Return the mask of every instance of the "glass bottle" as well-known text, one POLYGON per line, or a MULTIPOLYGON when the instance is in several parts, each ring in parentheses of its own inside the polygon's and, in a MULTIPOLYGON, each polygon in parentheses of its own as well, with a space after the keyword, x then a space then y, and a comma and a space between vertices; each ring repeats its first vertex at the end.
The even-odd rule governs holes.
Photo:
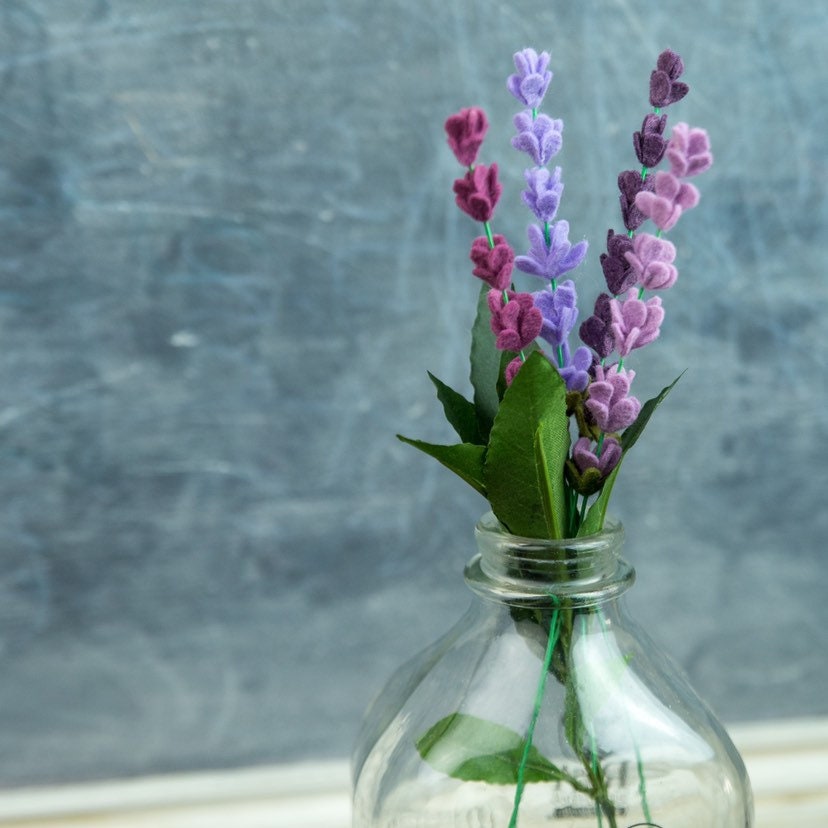
POLYGON ((623 538, 621 525, 610 525, 598 535, 570 540, 535 540, 509 535, 490 512, 475 527, 479 551, 466 567, 465 580, 477 596, 468 612, 447 634, 399 670, 368 710, 353 759, 354 799, 353 828, 614 828, 752 828, 752 794, 743 762, 723 728, 672 663, 626 615, 621 597, 634 581, 634 570, 619 554, 623 538))

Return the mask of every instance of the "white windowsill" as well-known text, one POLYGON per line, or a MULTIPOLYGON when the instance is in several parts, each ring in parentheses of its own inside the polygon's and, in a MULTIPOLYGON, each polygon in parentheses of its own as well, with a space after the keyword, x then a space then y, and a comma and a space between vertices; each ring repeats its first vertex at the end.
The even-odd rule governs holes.
MULTIPOLYGON (((52 788, 37 788, 0 792, 0 827, 5 828, 226 828, 350 828, 349 775, 347 761, 335 761, 161 777, 52 788)), ((731 735, 744 756, 752 780, 756 802, 756 828, 826 828, 828 824, 828 719, 813 719, 730 727, 731 735)))

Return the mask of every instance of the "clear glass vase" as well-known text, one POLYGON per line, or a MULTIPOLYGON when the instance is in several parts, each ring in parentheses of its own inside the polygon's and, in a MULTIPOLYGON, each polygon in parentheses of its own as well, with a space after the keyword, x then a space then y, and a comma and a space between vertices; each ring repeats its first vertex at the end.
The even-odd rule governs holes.
POLYGON ((624 532, 614 524, 597 536, 551 542, 511 536, 490 513, 476 527, 479 552, 466 567, 466 581, 477 596, 467 614, 442 638, 399 670, 369 709, 353 758, 354 828, 638 828, 750 828, 753 823, 752 793, 742 760, 721 725, 674 666, 624 612, 620 596, 634 583, 633 568, 619 556, 624 532))

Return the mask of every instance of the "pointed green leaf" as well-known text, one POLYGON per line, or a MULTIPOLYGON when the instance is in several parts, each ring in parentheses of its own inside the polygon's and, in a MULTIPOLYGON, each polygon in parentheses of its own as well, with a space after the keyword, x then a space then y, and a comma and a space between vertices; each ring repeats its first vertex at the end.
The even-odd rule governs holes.
MULTIPOLYGON (((437 770, 456 779, 494 784, 513 785, 517 783, 518 770, 526 745, 525 739, 507 727, 468 714, 454 713, 439 721, 417 740, 416 747, 422 758, 437 770)), ((526 783, 539 782, 571 781, 571 777, 546 760, 533 745, 529 750, 524 779, 526 783)))
POLYGON ((563 464, 569 439, 565 382, 542 353, 532 353, 504 395, 491 431, 483 476, 491 506, 498 519, 514 534, 530 537, 548 537, 543 493, 547 488, 554 493, 553 504, 561 497, 565 509, 563 464), (535 448, 535 436, 543 421, 541 446, 546 458, 546 470, 538 465, 535 448))
POLYGON ((459 476, 486 498, 487 494, 483 479, 483 467, 486 450, 485 446, 466 443, 451 445, 445 445, 433 444, 408 438, 398 434, 397 438, 434 458, 459 476))
POLYGON ((463 443, 483 444, 479 430, 475 406, 459 393, 428 372, 429 377, 437 390, 437 396, 442 405, 446 418, 455 430, 463 443))
POLYGON ((636 443, 652 415, 656 409, 681 378, 684 372, 666 387, 655 397, 649 400, 643 405, 637 418, 623 433, 621 439, 622 449, 626 452, 636 443))
POLYGON ((499 406, 497 387, 500 370, 501 356, 495 345, 496 338, 491 329, 491 315, 487 302, 487 297, 490 287, 484 283, 481 288, 478 300, 476 317, 472 329, 470 357, 470 378, 474 393, 474 400, 480 435, 486 441, 499 406))
POLYGON ((567 496, 564 483, 564 467, 569 453, 570 441, 568 422, 564 409, 563 414, 564 422, 558 422, 558 411, 542 419, 534 435, 534 448, 540 493, 549 538, 562 538, 566 536, 567 528, 567 496))

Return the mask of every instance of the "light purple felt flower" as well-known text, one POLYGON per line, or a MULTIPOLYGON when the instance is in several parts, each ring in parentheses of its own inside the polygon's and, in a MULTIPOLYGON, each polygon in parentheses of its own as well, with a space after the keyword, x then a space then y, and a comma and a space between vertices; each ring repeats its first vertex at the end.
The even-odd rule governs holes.
POLYGON ((554 346, 559 346, 567 339, 578 318, 577 297, 574 282, 567 280, 558 285, 555 290, 546 289, 533 293, 535 306, 541 312, 543 319, 543 324, 540 335, 544 340, 554 346))
POLYGON ((684 83, 677 80, 684 71, 684 65, 679 55, 670 50, 666 50, 659 55, 657 62, 657 68, 651 73, 650 84, 650 102, 653 107, 662 108, 680 100, 688 93, 689 87, 684 83))
POLYGON ((514 252, 503 235, 497 234, 493 236, 494 245, 491 249, 486 236, 477 237, 472 243, 470 257, 474 264, 473 275, 488 283, 491 287, 501 290, 507 289, 510 284, 514 258, 514 252))
POLYGON ((531 294, 507 291, 508 301, 504 303, 503 291, 492 290, 488 293, 487 300, 491 315, 491 328, 496 337, 496 347, 501 350, 519 351, 529 345, 539 335, 543 322, 541 312, 536 308, 531 294))
POLYGON ((522 196, 524 202, 541 222, 551 223, 555 217, 565 185, 561 182, 561 167, 555 167, 553 171, 543 167, 536 167, 531 169, 527 169, 524 174, 527 184, 527 189, 523 191, 522 196))
POLYGON ((489 166, 480 165, 469 171, 463 178, 455 180, 453 188, 456 195, 456 202, 458 207, 474 219, 481 222, 489 221, 502 191, 502 185, 497 181, 498 165, 494 163, 489 166))
POLYGON ((638 292, 632 288, 624 300, 612 299, 610 303, 612 318, 612 329, 618 353, 624 358, 633 350, 644 346, 657 339, 664 314, 660 297, 653 297, 645 301, 638 298, 638 292))
POLYGON ((670 163, 670 170, 673 175, 681 178, 692 177, 706 171, 713 163, 708 134, 703 128, 690 128, 687 123, 681 122, 673 127, 672 134, 666 149, 666 155, 670 163))
POLYGON ((579 331, 580 338, 586 345, 593 349, 599 358, 604 359, 615 349, 615 341, 612 329, 612 315, 610 306, 611 298, 607 293, 601 293, 596 300, 593 314, 581 324, 579 331))
POLYGON ((517 73, 510 75, 507 81, 507 88, 522 104, 536 110, 541 102, 547 90, 552 78, 552 72, 547 69, 551 55, 544 51, 538 55, 534 49, 527 48, 514 54, 513 58, 517 73))
POLYGON ((558 364, 557 368, 569 391, 582 391, 586 389, 590 380, 589 371, 592 365, 592 355, 587 347, 579 346, 571 356, 568 344, 565 340, 561 345, 560 354, 563 358, 563 365, 558 364))
POLYGON ((559 152, 562 145, 563 120, 554 119, 542 114, 533 119, 531 112, 520 112, 514 118, 514 124, 518 134, 511 141, 512 146, 516 149, 527 153, 537 166, 545 166, 552 157, 559 152))
POLYGON ((667 121, 667 115, 659 116, 651 113, 645 117, 640 131, 633 134, 633 143, 637 158, 642 165, 649 168, 657 166, 663 158, 668 142, 662 137, 667 121))
POLYGON ((699 192, 692 184, 680 181, 672 172, 660 171, 654 175, 654 188, 652 192, 643 191, 638 193, 635 198, 635 205, 642 213, 653 221, 659 229, 666 231, 672 228, 681 216, 682 212, 695 207, 699 200, 699 192))
POLYGON ((618 431, 632 424, 640 413, 641 405, 637 398, 629 396, 629 390, 636 372, 623 369, 619 371, 617 365, 606 368, 597 364, 594 369, 595 377, 588 389, 589 397, 584 404, 600 429, 606 433, 618 431))
POLYGON ((485 112, 481 108, 471 107, 460 111, 447 119, 444 126, 448 143, 458 161, 464 166, 471 166, 475 161, 489 126, 485 112))
POLYGON ((515 257, 515 266, 520 270, 548 281, 554 280, 578 266, 585 257, 587 250, 587 241, 582 241, 572 246, 568 239, 569 225, 565 220, 561 220, 552 225, 549 246, 547 246, 543 228, 533 224, 528 227, 528 235, 530 243, 530 249, 527 254, 515 257))
POLYGON ((676 255, 676 248, 670 241, 645 233, 640 233, 635 236, 632 245, 633 249, 625 254, 626 258, 635 274, 637 284, 647 290, 662 290, 671 287, 675 282, 678 275, 676 267, 672 264, 676 255))
POLYGON ((591 468, 596 468, 604 476, 608 475, 615 467, 621 459, 622 451, 620 443, 613 436, 606 436, 601 445, 600 458, 592 448, 592 444, 589 438, 583 436, 577 440, 572 449, 572 458, 578 470, 582 473, 591 468))

